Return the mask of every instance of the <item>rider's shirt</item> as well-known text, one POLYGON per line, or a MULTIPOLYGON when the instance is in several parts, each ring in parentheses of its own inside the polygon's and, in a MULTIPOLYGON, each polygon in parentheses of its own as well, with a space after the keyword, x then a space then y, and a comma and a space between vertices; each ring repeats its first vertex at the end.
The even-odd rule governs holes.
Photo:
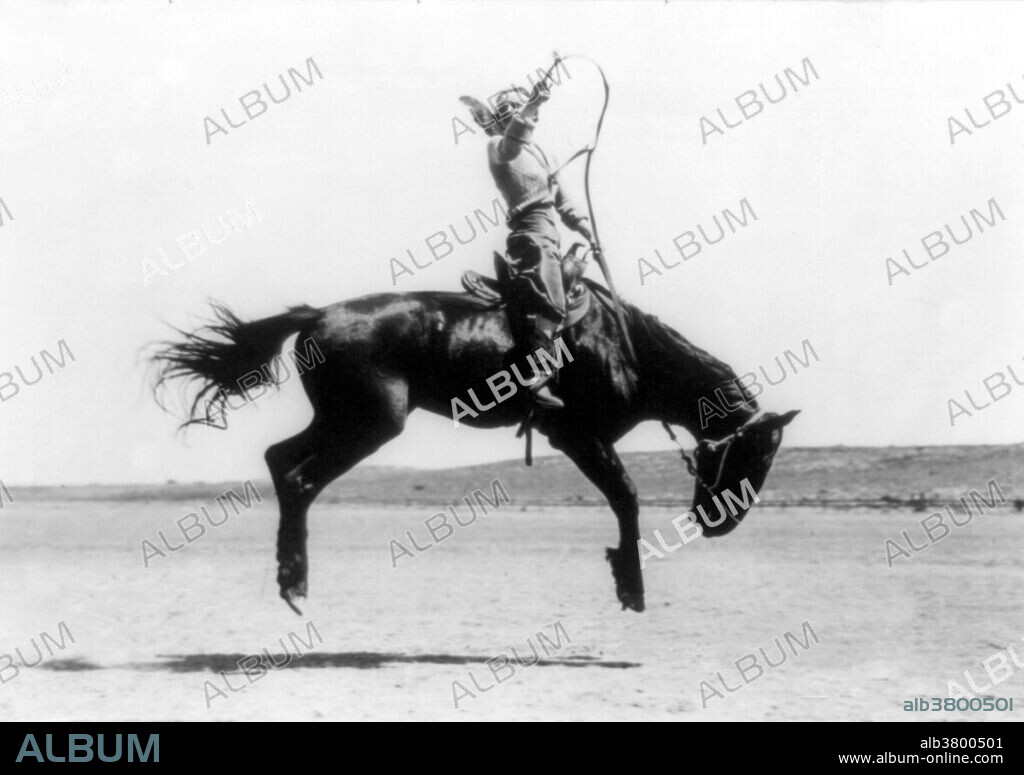
POLYGON ((536 205, 553 205, 570 228, 574 228, 586 214, 563 190, 557 175, 551 180, 551 172, 557 168, 557 161, 545 153, 532 139, 533 121, 529 121, 517 115, 511 119, 505 134, 490 138, 488 145, 488 157, 491 173, 499 190, 506 202, 510 217, 514 221, 519 214, 536 205))

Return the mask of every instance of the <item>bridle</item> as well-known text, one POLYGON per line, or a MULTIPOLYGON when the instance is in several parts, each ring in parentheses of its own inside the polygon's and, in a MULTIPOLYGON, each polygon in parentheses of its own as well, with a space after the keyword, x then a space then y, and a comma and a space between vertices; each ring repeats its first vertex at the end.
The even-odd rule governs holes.
MULTIPOLYGON (((725 465, 733 446, 734 442, 743 437, 747 431, 761 420, 765 414, 764 409, 757 409, 743 424, 727 435, 718 440, 703 439, 698 442, 691 457, 676 436, 668 422, 662 420, 662 425, 671 439, 677 446, 680 456, 689 472, 695 479, 699 486, 703 487, 712 497, 716 496, 724 473, 725 465), (720 457, 717 471, 713 482, 708 484, 698 472, 698 468, 701 458, 705 455, 714 453, 724 446, 724 451, 720 457)), ((764 456, 760 462, 767 462, 774 456, 774 451, 764 456)))

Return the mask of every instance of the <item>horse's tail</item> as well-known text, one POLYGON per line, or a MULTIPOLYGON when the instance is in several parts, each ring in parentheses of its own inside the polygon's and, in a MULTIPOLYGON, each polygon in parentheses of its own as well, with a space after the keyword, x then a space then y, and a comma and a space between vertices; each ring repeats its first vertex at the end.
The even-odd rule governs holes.
POLYGON ((150 360, 157 370, 152 391, 159 406, 167 410, 161 396, 169 380, 185 377, 184 390, 198 382, 200 387, 191 401, 182 428, 192 424, 212 425, 223 429, 227 427, 225 408, 229 396, 242 396, 248 400, 247 391, 259 385, 278 387, 279 381, 270 369, 264 368, 278 353, 287 337, 301 329, 304 325, 318 321, 323 311, 304 305, 290 308, 283 314, 244 323, 227 307, 218 303, 211 303, 214 319, 193 333, 174 328, 184 340, 159 343, 150 360))

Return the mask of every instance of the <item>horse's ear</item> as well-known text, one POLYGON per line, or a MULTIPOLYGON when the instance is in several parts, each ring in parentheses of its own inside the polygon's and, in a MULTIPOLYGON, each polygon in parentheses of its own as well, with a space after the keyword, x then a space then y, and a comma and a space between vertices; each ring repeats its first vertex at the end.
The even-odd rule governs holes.
POLYGON ((781 415, 772 415, 766 418, 764 421, 765 426, 772 429, 778 429, 787 425, 799 414, 800 410, 792 410, 781 415))

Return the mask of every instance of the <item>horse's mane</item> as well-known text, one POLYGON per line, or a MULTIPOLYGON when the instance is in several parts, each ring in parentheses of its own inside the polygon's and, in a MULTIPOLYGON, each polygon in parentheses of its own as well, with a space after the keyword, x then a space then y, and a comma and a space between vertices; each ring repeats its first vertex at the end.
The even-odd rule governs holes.
MULTIPOLYGON (((640 339, 646 344, 652 343, 663 350, 674 351, 693 346, 671 327, 661 322, 659 318, 652 314, 644 312, 634 305, 619 298, 627 326, 635 340, 640 339)), ((615 304, 607 288, 588 278, 582 278, 584 282, 601 305, 605 307, 611 315, 615 317, 615 304)), ((640 343, 634 341, 635 346, 640 343)))

